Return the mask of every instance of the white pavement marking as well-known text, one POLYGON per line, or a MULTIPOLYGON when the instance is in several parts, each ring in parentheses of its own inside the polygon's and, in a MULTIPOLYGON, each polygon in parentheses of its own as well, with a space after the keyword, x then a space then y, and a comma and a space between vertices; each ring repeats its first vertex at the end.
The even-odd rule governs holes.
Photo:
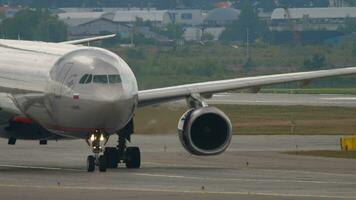
POLYGON ((7 165, 2 164, 1 166, 0 164, 0 167, 9 168, 13 168, 30 169, 36 169, 53 170, 70 171, 78 171, 82 172, 83 171, 87 171, 85 170, 76 169, 64 168, 51 167, 39 166, 35 166, 19 165, 7 165))
MULTIPOLYGON (((246 103, 274 103, 278 101, 264 100, 208 100, 211 102, 231 102, 246 103)), ((281 101, 280 99, 280 102, 284 102, 286 101, 281 101)))
MULTIPOLYGON (((356 179, 356 174, 352 174, 334 173, 323 172, 313 171, 307 171, 293 170, 273 169, 258 169, 242 167, 241 166, 240 170, 255 170, 269 172, 286 172, 290 173, 309 174, 329 175, 332 176, 340 176, 355 177, 356 179)), ((223 169, 229 169, 230 167, 214 165, 197 165, 193 164, 191 165, 177 164, 167 163, 149 162, 142 162, 143 165, 159 166, 178 167, 195 168, 214 169, 218 168, 223 169)))
POLYGON ((281 193, 276 193, 254 192, 248 192, 250 191, 242 192, 217 191, 197 190, 183 190, 163 189, 145 188, 123 187, 95 187, 73 186, 52 186, 30 185, 20 185, 4 184, 0 184, 0 187, 18 188, 35 189, 55 189, 64 190, 62 189, 69 190, 84 190, 103 191, 107 190, 116 191, 125 191, 148 192, 156 192, 177 193, 200 194, 205 194, 228 195, 239 195, 260 196, 264 196, 287 197, 316 198, 335 199, 355 199, 355 197, 347 196, 339 196, 310 194, 303 194, 281 193))
POLYGON ((229 167, 220 166, 216 165, 191 165, 177 164, 165 163, 149 162, 144 162, 141 164, 145 164, 153 166, 161 166, 178 167, 186 167, 186 168, 190 167, 197 168, 212 169, 219 168, 224 168, 228 169, 229 167))
POLYGON ((324 175, 337 176, 356 177, 356 174, 352 174, 346 173, 348 174, 338 173, 333 173, 323 172, 311 171, 307 171, 291 170, 274 169, 258 169, 258 171, 275 172, 290 172, 304 174, 311 174, 316 175, 314 174, 324 175))
POLYGON ((160 177, 169 178, 183 179, 202 180, 222 181, 232 181, 251 182, 269 182, 288 183, 303 183, 322 184, 328 184, 347 185, 356 185, 356 182, 337 182, 329 181, 331 182, 323 181, 303 180, 292 180, 272 179, 256 179, 228 178, 217 178, 201 177, 189 176, 175 175, 159 174, 139 173, 135 173, 135 175, 142 176, 160 177))
POLYGON ((331 97, 327 98, 321 98, 319 99, 326 100, 356 100, 356 97, 331 97))
POLYGON ((219 94, 214 94, 213 97, 217 97, 221 96, 222 97, 228 96, 232 96, 235 94, 229 93, 217 93, 219 94))

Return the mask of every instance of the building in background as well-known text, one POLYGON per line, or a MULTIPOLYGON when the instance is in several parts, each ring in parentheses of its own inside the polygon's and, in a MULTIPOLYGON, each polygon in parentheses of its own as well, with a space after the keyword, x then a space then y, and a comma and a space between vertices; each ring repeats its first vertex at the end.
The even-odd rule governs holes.
POLYGON ((77 38, 89 36, 94 36, 106 34, 111 33, 118 33, 121 35, 126 35, 128 31, 128 28, 119 24, 118 24, 113 21, 114 13, 96 12, 71 12, 69 13, 64 13, 58 14, 59 19, 64 22, 68 25, 68 32, 70 38, 77 38))
POLYGON ((295 31, 322 31, 320 30, 329 31, 335 31, 344 25, 346 18, 356 18, 356 7, 331 7, 329 8, 292 8, 288 9, 278 8, 273 11, 271 18, 271 30, 278 31, 289 31, 292 23, 295 31))
POLYGON ((207 26, 215 27, 224 26, 231 23, 235 20, 237 20, 240 14, 240 11, 236 9, 232 8, 216 8, 212 10, 211 10, 207 13, 206 17, 204 20, 204 24, 207 26))
POLYGON ((75 38, 87 36, 93 36, 111 33, 119 34, 123 37, 130 37, 132 26, 137 23, 142 23, 137 26, 142 26, 137 29, 143 35, 152 38, 156 38, 160 40, 165 39, 162 37, 149 30, 148 26, 152 26, 158 28, 165 26, 171 23, 179 24, 185 27, 202 27, 204 21, 205 15, 202 10, 191 9, 169 10, 143 9, 136 10, 130 9, 109 9, 111 8, 97 9, 67 8, 65 9, 55 10, 59 18, 69 26, 69 34, 70 38, 75 38))
POLYGON ((22 8, 20 7, 10 7, 6 5, 1 5, 0 3, 0 12, 3 16, 7 18, 12 17, 14 17, 17 12, 22 8))
MULTIPOLYGON (((70 12, 62 13, 58 14, 59 19, 66 23, 69 28, 69 38, 76 38, 86 36, 94 36, 113 33, 118 34, 122 37, 126 38, 131 36, 132 28, 133 24, 140 20, 143 22, 147 22, 149 21, 151 25, 159 27, 171 23, 170 16, 167 11, 149 10, 117 10, 114 12, 104 12, 100 11, 92 12, 70 12)), ((137 30, 146 30, 142 32, 152 36, 154 34, 148 33, 147 29, 140 28, 137 30)))
POLYGON ((218 8, 228 8, 232 6, 232 3, 228 1, 224 2, 219 2, 215 4, 215 7, 218 8))
POLYGON ((180 24, 186 26, 200 26, 202 25, 206 15, 202 10, 196 9, 179 9, 177 10, 168 10, 168 12, 170 15, 172 22, 173 23, 180 24))
POLYGON ((343 0, 329 0, 329 7, 343 7, 347 6, 347 3, 343 0))
POLYGON ((155 8, 139 8, 133 7, 133 8, 115 7, 107 7, 93 8, 79 7, 81 8, 75 7, 67 7, 65 8, 57 8, 58 12, 63 13, 68 12, 66 13, 79 12, 112 12, 112 13, 120 10, 123 11, 134 10, 132 11, 141 10, 158 10, 155 8))
POLYGON ((117 23, 133 23, 137 21, 137 20, 141 20, 144 22, 149 22, 154 26, 159 27, 172 23, 172 21, 169 13, 165 10, 117 10, 114 14, 114 16, 113 21, 117 23))
POLYGON ((186 28, 183 36, 186 41, 201 41, 202 39, 203 34, 208 34, 212 36, 212 40, 218 40, 221 34, 225 29, 225 27, 208 27, 204 28, 198 27, 188 27, 186 28))
MULTIPOLYGON (((112 33, 120 34, 122 38, 130 37, 132 33, 132 28, 134 24, 136 27, 139 20, 140 26, 137 30, 142 34, 150 38, 161 40, 167 40, 158 33, 150 30, 150 27, 156 27, 153 29, 161 28, 171 23, 178 24, 184 28, 185 32, 183 35, 184 39, 188 41, 200 41, 203 35, 208 36, 214 40, 218 40, 226 25, 230 24, 235 20, 237 20, 240 14, 240 10, 230 7, 222 7, 213 9, 207 12, 199 9, 183 9, 167 10, 145 9, 127 9, 115 8, 117 9, 109 8, 96 9, 82 8, 65 8, 55 11, 58 13, 59 19, 63 21, 68 25, 70 38, 77 38, 90 36, 94 36, 112 33), (140 23, 142 22, 150 22, 148 23, 140 23)), ((264 21, 269 21, 271 13, 265 13, 260 10, 259 15, 264 21)))

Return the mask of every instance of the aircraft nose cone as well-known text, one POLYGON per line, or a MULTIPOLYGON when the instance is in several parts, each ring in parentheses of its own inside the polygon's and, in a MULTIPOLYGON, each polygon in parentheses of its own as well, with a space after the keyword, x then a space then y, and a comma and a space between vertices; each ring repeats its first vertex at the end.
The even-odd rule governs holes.
POLYGON ((120 91, 118 88, 112 87, 103 87, 95 90, 95 96, 98 102, 109 103, 114 103, 119 101, 120 99, 120 91))

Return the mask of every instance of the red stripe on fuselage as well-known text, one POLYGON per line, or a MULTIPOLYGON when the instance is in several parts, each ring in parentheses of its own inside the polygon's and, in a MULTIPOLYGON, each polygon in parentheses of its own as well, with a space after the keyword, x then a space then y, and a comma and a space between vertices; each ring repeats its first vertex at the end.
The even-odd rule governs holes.
POLYGON ((20 123, 31 124, 33 123, 33 120, 29 118, 20 116, 17 116, 13 117, 11 121, 14 122, 20 123))

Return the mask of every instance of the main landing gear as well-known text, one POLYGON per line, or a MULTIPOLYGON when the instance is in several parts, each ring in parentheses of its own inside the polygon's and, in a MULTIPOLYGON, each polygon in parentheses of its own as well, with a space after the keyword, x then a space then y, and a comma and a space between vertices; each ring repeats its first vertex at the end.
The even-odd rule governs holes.
POLYGON ((130 139, 129 134, 122 134, 122 132, 118 133, 118 143, 117 147, 105 147, 104 151, 103 148, 107 142, 108 138, 103 132, 102 134, 99 130, 94 133, 90 135, 90 136, 87 140, 87 142, 92 148, 94 155, 88 156, 87 161, 87 171, 91 172, 95 171, 95 167, 98 166, 100 172, 105 172, 107 168, 117 168, 119 163, 125 163, 126 167, 131 169, 140 168, 141 160, 140 151, 138 147, 127 147, 126 144, 130 139), (103 155, 99 154, 103 151, 103 155))
POLYGON ((126 146, 127 140, 127 138, 120 136, 119 135, 118 143, 117 147, 106 147, 104 152, 104 156, 106 159, 106 164, 107 168, 117 168, 119 163, 125 163, 126 167, 129 168, 139 168, 141 163, 140 149, 137 147, 128 147, 126 146))

